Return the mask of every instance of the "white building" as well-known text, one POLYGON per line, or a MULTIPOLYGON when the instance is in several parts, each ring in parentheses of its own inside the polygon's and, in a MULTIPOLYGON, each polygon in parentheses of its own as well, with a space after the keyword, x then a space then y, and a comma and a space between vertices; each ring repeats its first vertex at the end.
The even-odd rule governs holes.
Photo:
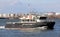
POLYGON ((10 17, 10 14, 1 14, 1 17, 10 17))
POLYGON ((3 16, 1 17, 7 17, 7 14, 2 14, 3 16))
POLYGON ((60 15, 60 13, 56 13, 56 15, 60 15))
POLYGON ((0 17, 2 17, 2 14, 0 14, 0 17))
POLYGON ((49 13, 44 13, 47 15, 55 15, 55 12, 47 12, 49 13))
POLYGON ((14 17, 14 14, 10 14, 10 17, 14 17))

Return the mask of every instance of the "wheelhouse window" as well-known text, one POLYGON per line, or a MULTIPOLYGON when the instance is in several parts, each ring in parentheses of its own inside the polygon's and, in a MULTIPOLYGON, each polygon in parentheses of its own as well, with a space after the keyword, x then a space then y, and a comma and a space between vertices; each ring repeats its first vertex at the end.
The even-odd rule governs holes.
POLYGON ((24 19, 26 20, 20 20, 23 21, 34 21, 36 20, 26 19, 28 20, 24 19))
POLYGON ((47 19, 47 17, 41 17, 38 19, 47 19))

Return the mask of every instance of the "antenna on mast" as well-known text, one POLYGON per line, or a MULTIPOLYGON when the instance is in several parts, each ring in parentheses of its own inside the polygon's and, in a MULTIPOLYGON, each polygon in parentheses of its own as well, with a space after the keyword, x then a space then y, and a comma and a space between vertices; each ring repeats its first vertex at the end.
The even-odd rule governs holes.
MULTIPOLYGON (((30 13, 32 12, 32 10, 30 2, 28 4, 28 5, 30 13)), ((29 1, 30 1, 31 0, 27 0, 29 1)))
POLYGON ((37 13, 33 11, 36 9, 32 8, 32 7, 30 3, 30 0, 27 1, 29 1, 28 6, 30 12, 28 13, 33 14, 37 13))

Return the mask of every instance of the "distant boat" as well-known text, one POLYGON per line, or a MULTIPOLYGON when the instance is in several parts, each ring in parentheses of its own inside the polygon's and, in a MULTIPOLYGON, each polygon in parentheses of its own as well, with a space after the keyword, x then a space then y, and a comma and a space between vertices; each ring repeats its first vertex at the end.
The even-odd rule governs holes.
POLYGON ((17 22, 7 22, 5 26, 5 28, 32 28, 43 27, 44 26, 48 29, 53 29, 55 24, 55 21, 51 20, 47 20, 49 19, 45 16, 41 16, 31 15, 32 16, 28 15, 26 16, 21 17, 23 18, 18 18, 21 20, 17 22))

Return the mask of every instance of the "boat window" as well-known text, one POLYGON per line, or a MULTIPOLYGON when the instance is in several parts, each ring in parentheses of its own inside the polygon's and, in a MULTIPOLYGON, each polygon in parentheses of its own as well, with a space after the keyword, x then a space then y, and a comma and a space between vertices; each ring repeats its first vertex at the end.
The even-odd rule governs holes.
POLYGON ((34 21, 36 20, 31 20, 34 21))
POLYGON ((28 20, 30 19, 26 20, 26 21, 30 21, 28 20))
POLYGON ((28 20, 20 20, 23 21, 34 21, 36 20, 32 20, 26 19, 28 20))
POLYGON ((23 19, 22 21, 24 21, 23 19))
POLYGON ((38 19, 46 19, 48 17, 41 17, 38 19))
POLYGON ((31 21, 33 20, 28 20, 31 21))

